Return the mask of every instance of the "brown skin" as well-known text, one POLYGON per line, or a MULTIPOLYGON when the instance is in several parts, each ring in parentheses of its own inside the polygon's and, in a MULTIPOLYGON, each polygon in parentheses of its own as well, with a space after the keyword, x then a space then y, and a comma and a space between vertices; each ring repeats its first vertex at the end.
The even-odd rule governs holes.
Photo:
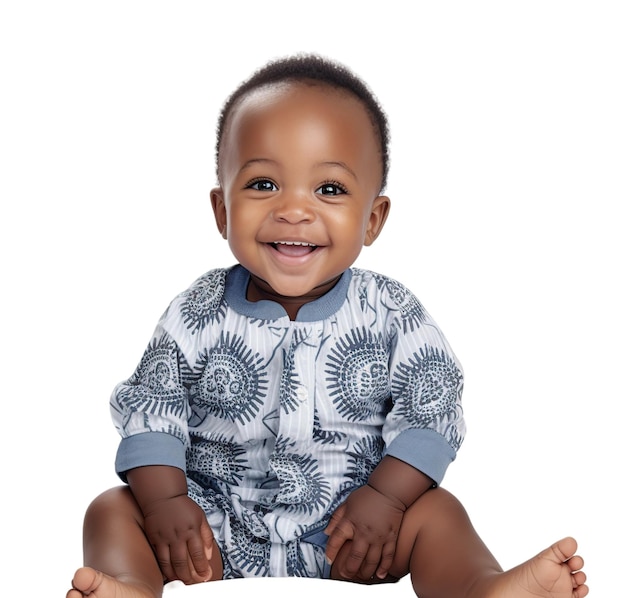
POLYGON ((294 302, 303 304, 324 295, 343 272, 352 265, 365 245, 371 245, 381 232, 389 211, 390 199, 379 194, 382 171, 379 148, 370 119, 359 102, 347 94, 325 87, 300 84, 265 88, 247 95, 233 112, 226 130, 220 162, 220 187, 212 190, 211 199, 218 229, 227 240, 234 256, 252 275, 254 284, 249 291, 249 300, 266 298, 277 301, 295 318, 294 302), (312 247, 298 255, 290 254, 281 242, 309 243, 312 247))
MULTIPOLYGON (((571 537, 561 540, 528 561, 503 574, 498 564, 475 531, 462 505, 445 490, 438 488, 427 492, 410 507, 404 515, 397 542, 397 547, 390 575, 398 579, 410 572, 416 594, 421 598, 584 598, 588 593, 582 558, 575 555, 576 543, 571 537)), ((95 499, 86 514, 84 542, 85 566, 76 571, 72 588, 65 598, 159 598, 162 594, 163 576, 144 531, 143 514, 128 487, 118 487, 107 491, 95 499)), ((211 579, 222 579, 221 559, 215 546, 211 558, 211 579)), ((333 579, 344 579, 337 571, 337 563, 350 551, 347 546, 341 550, 331 573, 333 579)))
MULTIPOLYGON (((220 187, 210 192, 216 223, 238 261, 252 273, 247 295, 249 301, 271 300, 279 303, 294 320, 300 307, 328 292, 343 271, 353 264, 364 245, 370 245, 380 235, 389 211, 390 199, 379 194, 381 174, 380 149, 368 115, 359 101, 345 93, 320 85, 283 84, 251 92, 234 110, 227 125, 220 160, 220 187)), ((372 472, 367 485, 355 490, 335 512, 326 530, 329 537, 326 556, 333 563, 331 577, 366 583, 412 575, 414 587, 421 598, 582 598, 588 594, 580 557, 574 556, 575 542, 566 538, 529 562, 505 574, 475 532, 461 504, 441 488, 430 491, 432 480, 406 463, 387 455, 372 472)), ((110 490, 96 499, 85 516, 85 567, 78 570, 67 598, 153 598, 161 595, 163 579, 182 579, 186 584, 222 578, 222 559, 203 512, 188 496, 185 472, 173 467, 152 466, 127 471, 129 487, 110 490)))
POLYGON ((165 466, 152 466, 133 469, 127 475, 129 486, 140 508, 144 518, 143 527, 147 538, 153 549, 163 575, 168 579, 179 579, 189 583, 208 580, 211 576, 211 568, 210 563, 214 548, 213 536, 203 511, 187 494, 187 483, 185 473, 178 468, 165 466))
POLYGON ((433 486, 432 480, 411 466, 391 456, 385 456, 369 477, 368 484, 352 492, 344 503, 336 510, 326 531, 329 536, 326 553, 329 560, 335 564, 335 571, 341 578, 364 581, 369 580, 375 576, 380 579, 385 579, 393 563, 396 550, 396 544, 405 512, 421 495, 433 486), (351 540, 341 559, 334 562, 347 540, 351 540))

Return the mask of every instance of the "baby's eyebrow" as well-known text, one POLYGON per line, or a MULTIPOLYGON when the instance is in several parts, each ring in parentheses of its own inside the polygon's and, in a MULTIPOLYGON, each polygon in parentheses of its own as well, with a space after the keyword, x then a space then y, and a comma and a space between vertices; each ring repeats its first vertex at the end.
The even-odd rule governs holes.
MULTIPOLYGON (((352 176, 356 181, 357 177, 354 171, 343 161, 336 161, 328 160, 315 163, 314 168, 334 167, 338 167, 344 170, 352 176)), ((255 165, 260 164, 268 164, 277 166, 278 162, 275 160, 267 158, 254 158, 246 161, 242 166, 239 171, 241 173, 255 165)))
POLYGON ((355 173, 345 162, 339 161, 322 161, 324 162, 319 162, 314 165, 316 167, 323 167, 334 166, 339 167, 346 171, 355 179, 358 179, 355 173))
POLYGON ((242 166, 239 172, 242 172, 256 164, 271 164, 276 165, 277 163, 276 161, 271 159, 265 158, 255 158, 246 161, 242 166))

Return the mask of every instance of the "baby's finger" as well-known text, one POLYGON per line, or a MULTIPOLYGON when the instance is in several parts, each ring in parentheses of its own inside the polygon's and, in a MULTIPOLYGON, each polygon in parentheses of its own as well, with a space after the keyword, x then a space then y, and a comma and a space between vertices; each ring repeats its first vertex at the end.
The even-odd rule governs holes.
POLYGON ((372 579, 381 561, 380 546, 370 545, 366 555, 363 560, 359 570, 359 575, 365 580, 372 579))
POLYGON ((394 556, 395 556, 396 544, 395 542, 389 542, 383 546, 380 559, 380 563, 376 571, 376 576, 380 579, 385 579, 387 576, 392 565, 394 556))
POLYGON ((212 556, 214 541, 214 537, 212 531, 206 520, 201 524, 200 533, 204 547, 204 549, 207 560, 211 561, 210 560, 212 556))
POLYGON ((354 535, 352 527, 349 522, 343 521, 337 525, 329 537, 326 547, 326 559, 329 564, 332 564, 339 551, 346 541, 352 539, 354 535))
POLYGON ((171 565, 174 570, 175 575, 175 579, 179 579, 188 584, 194 581, 193 580, 190 564, 189 554, 186 543, 178 543, 170 546, 170 557, 171 565))
POLYGON ((353 540, 350 546, 350 551, 347 558, 342 565, 339 572, 341 576, 347 579, 354 579, 359 571, 369 551, 370 547, 369 543, 366 542, 357 538, 358 539, 353 540))
POLYGON ((163 545, 153 545, 153 549, 160 569, 165 578, 169 580, 174 580, 178 579, 170 560, 170 550, 168 545, 163 545))
POLYGON ((213 571, 210 565, 207 573, 202 576, 195 571, 190 555, 188 558, 188 563, 190 568, 191 582, 189 582, 194 584, 206 582, 211 580, 213 571))
POLYGON ((200 579, 207 580, 210 574, 210 568, 204 543, 200 536, 196 536, 188 540, 187 547, 191 568, 200 579))
POLYGON ((337 527, 341 521, 346 508, 344 503, 334 512, 329 523, 324 530, 325 535, 331 535, 337 527))

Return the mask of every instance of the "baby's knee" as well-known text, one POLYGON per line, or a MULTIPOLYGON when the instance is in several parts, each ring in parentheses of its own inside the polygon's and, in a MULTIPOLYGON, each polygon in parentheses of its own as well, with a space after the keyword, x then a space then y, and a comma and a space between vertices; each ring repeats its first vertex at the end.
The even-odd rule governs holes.
POLYGON ((127 513, 142 516, 139 508, 130 490, 127 486, 118 486, 105 491, 92 500, 86 511, 85 520, 88 521, 95 518, 101 519, 104 514, 118 513, 127 513))
POLYGON ((419 498, 407 511, 407 515, 412 518, 427 522, 437 519, 449 520, 468 516, 461 502, 450 492, 440 487, 436 487, 428 491, 419 498))

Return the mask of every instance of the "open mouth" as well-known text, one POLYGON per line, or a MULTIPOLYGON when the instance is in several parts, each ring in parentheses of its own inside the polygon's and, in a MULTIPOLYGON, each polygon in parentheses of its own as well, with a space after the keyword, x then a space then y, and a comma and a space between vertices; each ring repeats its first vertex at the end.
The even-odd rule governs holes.
POLYGON ((269 244, 270 246, 283 255, 291 257, 299 257, 307 255, 315 251, 319 247, 316 245, 308 242, 292 241, 277 241, 269 244))

